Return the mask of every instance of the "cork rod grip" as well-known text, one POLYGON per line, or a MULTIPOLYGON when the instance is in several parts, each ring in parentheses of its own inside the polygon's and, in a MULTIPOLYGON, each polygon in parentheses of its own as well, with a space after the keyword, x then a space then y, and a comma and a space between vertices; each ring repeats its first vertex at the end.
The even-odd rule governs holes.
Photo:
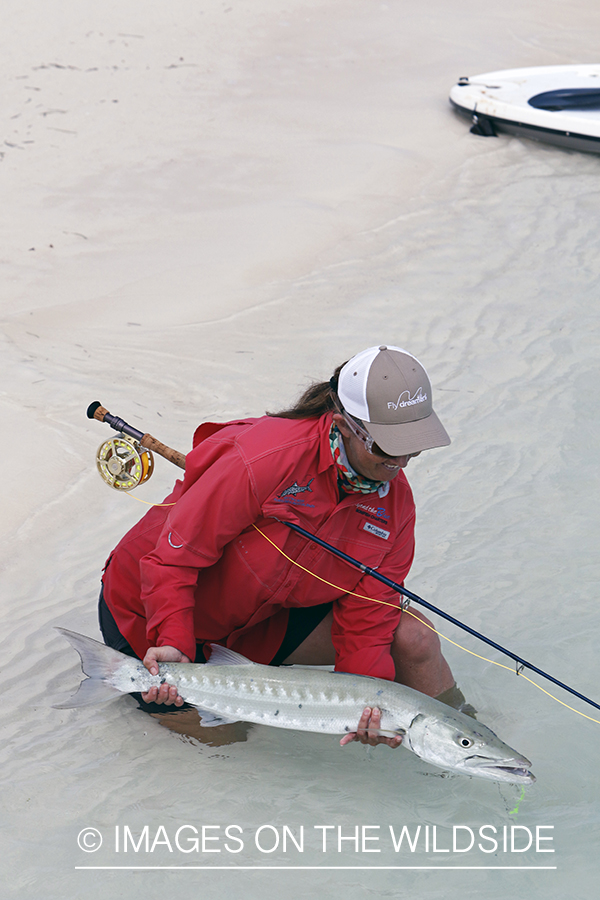
POLYGON ((162 443, 148 433, 145 433, 140 440, 140 445, 163 457, 175 465, 182 469, 186 469, 186 455, 162 443))
POLYGON ((127 423, 122 419, 109 413, 97 400, 89 406, 87 412, 87 417, 101 422, 105 422, 115 429, 137 440, 144 447, 161 456, 180 468, 185 470, 186 459, 185 455, 165 445, 148 433, 143 433, 127 423))

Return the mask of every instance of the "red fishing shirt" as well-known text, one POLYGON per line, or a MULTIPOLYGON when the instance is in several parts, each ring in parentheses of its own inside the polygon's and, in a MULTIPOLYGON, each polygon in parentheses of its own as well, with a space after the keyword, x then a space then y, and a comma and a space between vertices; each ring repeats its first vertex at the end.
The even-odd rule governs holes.
POLYGON ((106 601, 122 633, 141 659, 149 646, 172 645, 194 660, 197 642, 215 640, 263 664, 271 661, 284 637, 290 608, 311 606, 333 601, 333 636, 337 670, 393 679, 396 671, 389 650, 401 611, 349 595, 350 591, 398 605, 398 594, 285 526, 282 521, 293 522, 401 584, 413 560, 415 511, 411 491, 402 470, 390 483, 388 495, 351 493, 340 499, 329 437, 332 416, 328 414, 316 419, 291 420, 271 416, 221 425, 203 424, 194 435, 194 449, 187 454, 185 475, 165 502, 175 506, 153 508, 126 534, 111 555, 103 578, 106 601), (287 556, 283 555, 252 526, 256 525, 287 556))

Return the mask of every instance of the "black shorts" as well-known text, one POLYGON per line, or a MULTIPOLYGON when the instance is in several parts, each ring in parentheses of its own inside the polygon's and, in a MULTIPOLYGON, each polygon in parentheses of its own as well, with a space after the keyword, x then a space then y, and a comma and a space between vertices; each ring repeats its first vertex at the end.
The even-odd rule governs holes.
MULTIPOLYGON (((280 666, 288 656, 301 645, 306 638, 312 633, 332 608, 332 602, 310 607, 290 608, 288 623, 283 641, 269 665, 280 666)), ((138 658, 137 655, 120 632, 116 622, 104 598, 102 585, 100 593, 98 611, 99 625, 105 644, 131 657, 138 658)), ((140 708, 149 713, 164 713, 173 712, 192 707, 188 704, 176 707, 144 702, 139 693, 131 694, 138 702, 140 708)), ((203 650, 204 644, 198 643, 196 647, 195 663, 207 662, 203 650)))

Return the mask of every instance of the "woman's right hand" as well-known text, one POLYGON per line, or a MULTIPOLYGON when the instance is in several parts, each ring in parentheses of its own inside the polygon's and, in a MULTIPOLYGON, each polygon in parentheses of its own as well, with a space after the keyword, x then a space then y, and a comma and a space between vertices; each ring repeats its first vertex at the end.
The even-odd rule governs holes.
MULTIPOLYGON (((149 648, 143 660, 144 665, 152 675, 158 675, 160 662, 191 663, 190 659, 175 647, 167 646, 149 648)), ((180 707, 184 702, 177 692, 177 687, 165 683, 157 687, 153 687, 140 695, 145 702, 154 702, 160 705, 173 705, 180 707)))

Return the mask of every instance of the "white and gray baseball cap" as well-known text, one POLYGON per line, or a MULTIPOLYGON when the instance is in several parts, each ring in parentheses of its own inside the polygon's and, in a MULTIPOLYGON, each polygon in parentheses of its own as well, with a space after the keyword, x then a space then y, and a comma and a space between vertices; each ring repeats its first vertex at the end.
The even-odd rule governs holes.
POLYGON ((425 368, 415 357, 401 348, 383 345, 362 351, 344 365, 339 375, 338 396, 346 412, 361 421, 378 446, 388 455, 401 456, 451 444, 450 438, 433 410, 431 384, 425 368))

